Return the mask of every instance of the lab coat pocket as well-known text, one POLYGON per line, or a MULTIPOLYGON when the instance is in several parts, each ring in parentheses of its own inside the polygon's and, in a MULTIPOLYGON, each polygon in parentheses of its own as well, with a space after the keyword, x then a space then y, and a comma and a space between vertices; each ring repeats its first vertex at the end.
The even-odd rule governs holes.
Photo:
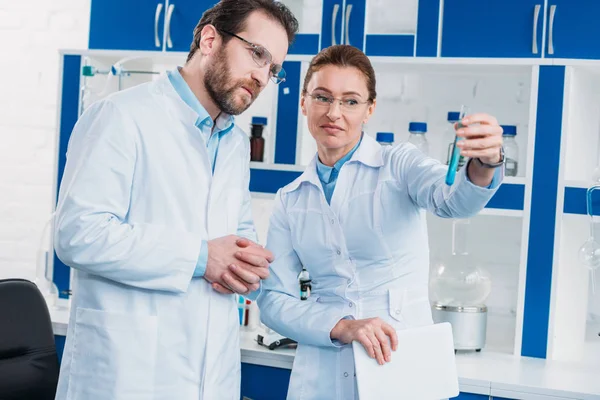
POLYGON ((73 355, 68 399, 86 399, 139 400, 152 398, 154 389, 157 337, 157 316, 122 314, 83 308, 76 309, 73 355))
POLYGON ((408 289, 391 289, 389 292, 389 313, 392 319, 400 323, 403 329, 429 325, 433 323, 431 315, 431 309, 426 289, 418 289, 414 290, 408 289))

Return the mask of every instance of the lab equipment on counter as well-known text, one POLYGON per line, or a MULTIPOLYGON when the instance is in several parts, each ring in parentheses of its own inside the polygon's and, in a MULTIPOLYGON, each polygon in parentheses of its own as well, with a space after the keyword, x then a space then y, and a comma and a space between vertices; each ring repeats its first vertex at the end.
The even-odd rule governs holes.
MULTIPOLYGON (((450 145, 449 153, 448 158, 448 169, 445 181, 448 186, 452 185, 455 180, 456 172, 465 164, 464 157, 460 154, 461 150, 456 144, 460 140, 462 140, 462 138, 456 135, 456 131, 454 127, 454 122, 452 122, 451 127, 453 137, 453 141, 450 145)), ((459 113, 458 118, 458 128, 463 127, 460 122, 464 117, 470 113, 469 108, 463 105, 459 113)), ((452 115, 448 114, 448 119, 456 117, 456 115, 452 115)))
POLYGON ((485 346, 487 323, 487 309, 485 303, 491 291, 491 280, 488 273, 474 263, 467 247, 468 231, 470 223, 468 219, 453 219, 452 254, 446 263, 439 263, 434 266, 430 282, 430 292, 432 296, 432 315, 435 323, 448 322, 452 325, 455 350, 474 350, 479 351, 485 346))
POLYGON ((267 124, 267 117, 258 117, 254 116, 256 117, 252 117, 251 124, 251 134, 250 143, 251 157, 251 161, 257 161, 262 162, 264 158, 265 139, 262 137, 264 128, 267 124))
POLYGON ((358 398, 363 400, 402 399, 417 399, 428 400, 457 397, 459 393, 458 375, 453 347, 452 329, 449 323, 443 323, 401 330, 396 331, 399 344, 397 350, 391 353, 391 361, 381 365, 366 352, 363 345, 356 341, 352 342, 358 392, 358 398))
POLYGON ((600 185, 595 185, 587 189, 586 198, 586 207, 589 218, 589 237, 586 241, 580 248, 578 254, 579 261, 590 271, 590 277, 592 285, 592 293, 595 293, 595 272, 600 266, 600 245, 595 237, 594 230, 593 212, 592 203, 592 194, 595 190, 600 189, 600 185))
POLYGON ((409 135, 408 142, 414 144, 424 155, 429 155, 429 145, 426 137, 427 127, 427 123, 423 122, 409 122, 409 135))
POLYGON ((391 132, 377 132, 376 136, 376 140, 380 145, 385 146, 389 146, 393 145, 394 141, 394 134, 391 132))
POLYGON ((515 137, 517 133, 517 128, 513 125, 502 125, 503 133, 503 144, 505 156, 505 176, 517 176, 518 172, 519 156, 519 151, 518 146, 516 142, 515 137))
POLYGON ((259 345, 269 348, 269 350, 274 350, 278 348, 297 348, 297 343, 294 339, 287 338, 271 330, 264 335, 258 334, 256 340, 259 345))

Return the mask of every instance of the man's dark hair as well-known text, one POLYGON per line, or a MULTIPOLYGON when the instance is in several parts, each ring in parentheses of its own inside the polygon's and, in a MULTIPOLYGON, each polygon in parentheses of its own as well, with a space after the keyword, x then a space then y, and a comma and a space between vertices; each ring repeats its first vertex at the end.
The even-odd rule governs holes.
MULTIPOLYGON (((254 11, 260 11, 274 21, 279 22, 286 31, 288 38, 288 43, 291 44, 298 30, 298 21, 286 5, 278 1, 270 0, 221 0, 211 8, 205 11, 195 29, 194 30, 193 39, 187 59, 188 63, 199 47, 202 29, 208 24, 215 26, 218 30, 227 31, 236 34, 245 30, 247 17, 254 11)), ((224 44, 231 40, 231 36, 223 34, 222 39, 224 44)))

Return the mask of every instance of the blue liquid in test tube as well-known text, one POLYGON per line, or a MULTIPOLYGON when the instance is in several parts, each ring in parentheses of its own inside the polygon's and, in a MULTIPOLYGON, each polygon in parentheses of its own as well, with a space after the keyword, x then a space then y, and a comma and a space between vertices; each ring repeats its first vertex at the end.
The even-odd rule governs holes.
MULTIPOLYGON (((462 138, 455 135, 452 152, 452 155, 448 166, 448 170, 446 176, 445 182, 449 187, 454 183, 456 175, 458 165, 460 157, 460 153, 461 149, 456 145, 459 140, 462 140, 462 138)), ((470 113, 469 108, 463 105, 461 107, 459 120, 458 127, 464 127, 461 122, 464 117, 470 113)))

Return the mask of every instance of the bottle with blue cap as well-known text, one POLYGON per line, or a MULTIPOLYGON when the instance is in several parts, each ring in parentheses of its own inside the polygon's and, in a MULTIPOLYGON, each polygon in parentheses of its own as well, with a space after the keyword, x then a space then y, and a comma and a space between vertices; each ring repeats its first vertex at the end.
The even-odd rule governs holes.
POLYGON ((267 117, 262 117, 256 116, 252 117, 251 124, 251 134, 250 143, 251 157, 251 161, 258 161, 262 162, 264 157, 265 139, 262 137, 264 128, 267 124, 267 117))
POLYGON ((426 136, 427 128, 427 124, 424 122, 409 122, 409 135, 408 142, 414 144, 424 155, 429 155, 429 145, 426 136))
POLYGON ((518 167, 519 149, 515 137, 517 133, 517 128, 513 125, 501 125, 503 132, 503 144, 505 156, 505 176, 517 176, 518 172, 518 167))
MULTIPOLYGON (((456 131, 454 126, 460 119, 460 111, 450 111, 447 115, 447 120, 449 124, 448 130, 446 136, 449 143, 448 147, 446 164, 449 165, 451 159, 454 146, 454 142, 456 135, 456 131)), ((466 161, 464 156, 460 155, 459 160, 457 166, 457 170, 463 167, 466 161)))
POLYGON ((384 146, 392 146, 394 141, 394 134, 391 132, 377 132, 376 137, 377 142, 381 145, 384 146))

